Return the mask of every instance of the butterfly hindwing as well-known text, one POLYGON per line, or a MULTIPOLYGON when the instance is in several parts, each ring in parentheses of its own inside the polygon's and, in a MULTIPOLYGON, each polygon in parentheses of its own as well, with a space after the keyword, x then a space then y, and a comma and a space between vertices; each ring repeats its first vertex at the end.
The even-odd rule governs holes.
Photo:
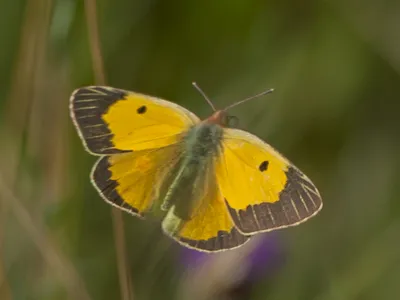
POLYGON ((130 152, 101 157, 93 168, 91 177, 94 185, 101 195, 107 202, 124 210, 134 215, 142 216, 151 209, 154 203, 158 198, 162 188, 161 184, 165 180, 167 180, 170 173, 177 165, 181 155, 180 145, 176 144, 158 149, 151 149, 134 152, 130 152))
POLYGON ((250 133, 235 129, 224 129, 223 154, 217 166, 217 178, 228 209, 233 221, 239 230, 245 234, 252 234, 296 225, 315 215, 322 207, 322 202, 318 191, 312 182, 286 159, 270 146, 250 133))
MULTIPOLYGON (((240 246, 249 240, 249 237, 244 235, 238 231, 233 222, 221 197, 217 198, 210 198, 208 203, 199 209, 196 213, 190 220, 184 221, 180 230, 174 234, 171 234, 164 229, 165 232, 180 243, 187 247, 196 249, 207 252, 215 252, 235 248, 240 246)), ((173 213, 173 207, 167 215, 163 222, 172 222, 174 221, 168 219, 176 217, 168 215, 173 213)))
POLYGON ((199 122, 198 118, 192 113, 177 104, 153 97, 114 88, 101 86, 91 86, 78 89, 72 94, 70 101, 71 116, 88 151, 94 154, 101 155, 121 153, 128 151, 163 147, 178 142, 181 133, 194 124, 199 122))
POLYGON ((211 163, 199 178, 198 176, 193 186, 204 188, 203 191, 196 191, 196 187, 193 191, 192 197, 181 199, 188 203, 192 204, 191 214, 189 218, 183 219, 180 212, 179 202, 175 205, 171 207, 163 221, 162 225, 164 232, 185 246, 207 252, 213 252, 235 248, 247 242, 249 238, 238 231, 234 224, 225 204, 224 199, 216 183, 215 176, 215 169, 211 163))

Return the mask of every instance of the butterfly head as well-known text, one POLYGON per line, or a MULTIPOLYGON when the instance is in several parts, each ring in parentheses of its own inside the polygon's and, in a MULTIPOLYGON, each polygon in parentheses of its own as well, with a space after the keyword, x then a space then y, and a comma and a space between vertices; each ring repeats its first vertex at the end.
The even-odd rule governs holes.
POLYGON ((230 115, 225 111, 227 110, 218 110, 213 113, 210 117, 205 120, 208 123, 215 124, 219 125, 223 127, 235 127, 238 125, 239 119, 235 116, 230 115))

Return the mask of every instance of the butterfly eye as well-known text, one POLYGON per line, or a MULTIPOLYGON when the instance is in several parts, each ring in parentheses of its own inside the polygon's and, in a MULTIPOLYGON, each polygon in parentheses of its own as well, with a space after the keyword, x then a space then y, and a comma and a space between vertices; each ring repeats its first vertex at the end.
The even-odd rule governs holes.
POLYGON ((226 123, 228 127, 234 128, 238 127, 239 123, 239 118, 235 116, 227 116, 226 119, 226 123))

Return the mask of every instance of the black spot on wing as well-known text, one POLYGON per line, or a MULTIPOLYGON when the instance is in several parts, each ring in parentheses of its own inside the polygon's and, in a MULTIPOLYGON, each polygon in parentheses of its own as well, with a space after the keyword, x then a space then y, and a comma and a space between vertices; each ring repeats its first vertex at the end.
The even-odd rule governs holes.
POLYGON ((236 227, 244 234, 249 234, 261 231, 267 231, 296 224, 308 218, 321 208, 322 201, 316 188, 311 182, 307 180, 301 172, 293 167, 290 167, 286 173, 287 177, 287 181, 285 187, 280 193, 279 200, 273 203, 263 203, 247 206, 246 209, 238 210, 231 208, 227 200, 226 203, 229 212, 236 227))
POLYGON ((143 105, 144 106, 142 106, 137 109, 137 113, 139 114, 143 114, 147 111, 147 107, 143 105))
POLYGON ((266 171, 268 168, 269 162, 267 161, 263 161, 259 166, 259 170, 262 172, 266 171))

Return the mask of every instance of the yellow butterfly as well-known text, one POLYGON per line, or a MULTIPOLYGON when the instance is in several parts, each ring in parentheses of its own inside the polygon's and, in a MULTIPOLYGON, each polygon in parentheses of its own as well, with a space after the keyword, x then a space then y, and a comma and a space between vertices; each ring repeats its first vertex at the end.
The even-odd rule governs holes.
POLYGON ((203 251, 213 252, 237 247, 245 243, 254 234, 300 224, 316 214, 323 207, 320 194, 309 178, 269 145, 250 133, 237 129, 230 128, 227 110, 254 97, 236 103, 223 110, 216 110, 203 92, 195 85, 216 112, 210 117, 203 120, 179 105, 154 97, 105 86, 91 86, 78 89, 72 94, 70 101, 71 117, 86 148, 91 154, 100 156, 91 173, 92 182, 102 197, 109 203, 139 217, 143 217, 158 208, 165 212, 162 224, 164 232, 185 246, 203 251))

